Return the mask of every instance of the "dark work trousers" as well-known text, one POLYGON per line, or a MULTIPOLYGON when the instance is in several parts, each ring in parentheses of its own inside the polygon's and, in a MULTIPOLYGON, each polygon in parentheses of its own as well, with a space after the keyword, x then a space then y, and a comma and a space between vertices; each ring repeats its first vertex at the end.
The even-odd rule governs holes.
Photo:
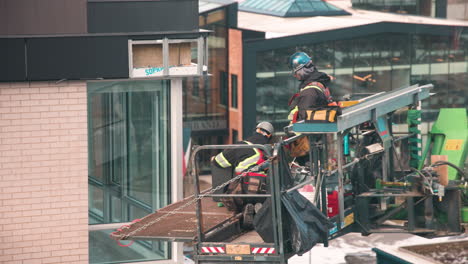
MULTIPOLYGON (((232 171, 233 173, 232 167, 224 168, 219 167, 215 162, 217 161, 212 161, 211 164, 212 185, 212 188, 215 188, 220 185, 228 181, 232 178, 232 171)), ((225 187, 213 193, 216 194, 223 194, 226 192, 228 185, 225 186, 225 187)), ((213 200, 217 202, 219 202, 220 201, 220 197, 214 197, 213 200)))

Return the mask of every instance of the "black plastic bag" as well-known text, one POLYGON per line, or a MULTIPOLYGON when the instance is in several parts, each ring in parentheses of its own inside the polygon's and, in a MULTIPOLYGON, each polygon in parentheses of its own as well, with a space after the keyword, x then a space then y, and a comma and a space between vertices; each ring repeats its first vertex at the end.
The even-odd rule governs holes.
POLYGON ((269 243, 273 243, 274 241, 274 235, 272 221, 273 217, 272 215, 271 202, 271 198, 267 198, 263 204, 262 205, 261 209, 255 214, 253 224, 256 231, 264 241, 264 242, 269 243))
POLYGON ((282 195, 282 204, 286 209, 291 223, 287 223, 290 228, 290 233, 292 242, 293 252, 300 255, 308 251, 318 243, 322 243, 328 240, 329 229, 333 227, 333 225, 325 215, 296 190, 282 195))

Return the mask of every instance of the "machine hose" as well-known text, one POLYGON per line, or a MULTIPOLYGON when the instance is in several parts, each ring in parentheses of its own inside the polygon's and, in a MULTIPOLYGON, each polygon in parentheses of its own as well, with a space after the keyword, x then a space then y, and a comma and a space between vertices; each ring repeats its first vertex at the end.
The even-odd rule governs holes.
POLYGON ((459 167, 452 163, 447 161, 438 161, 430 165, 430 167, 436 167, 444 165, 447 165, 457 170, 457 171, 460 175, 461 176, 463 181, 466 181, 466 176, 465 174, 459 167))

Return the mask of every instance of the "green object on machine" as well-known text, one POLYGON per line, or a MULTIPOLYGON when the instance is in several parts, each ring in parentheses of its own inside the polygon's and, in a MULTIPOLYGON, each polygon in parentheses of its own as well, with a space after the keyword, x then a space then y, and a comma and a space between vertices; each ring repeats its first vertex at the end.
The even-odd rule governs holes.
POLYGON ((224 204, 222 202, 218 202, 217 205, 219 207, 224 207, 224 204))
MULTIPOLYGON (((451 108, 453 109, 442 108, 440 110, 438 118, 433 125, 428 137, 425 149, 423 153, 423 157, 418 168, 421 169, 425 165, 424 162, 428 155, 429 150, 432 148, 430 155, 442 155, 447 156, 447 161, 455 165, 459 168, 463 170, 468 150, 468 129, 467 112, 465 108, 451 108)), ((448 166, 448 180, 451 181, 460 180, 461 176, 454 167, 448 166)), ((468 223, 468 207, 466 205, 461 208, 461 214, 462 222, 468 223)), ((457 186, 466 194, 468 194, 467 189, 462 186, 457 186)))
POLYGON ((411 110, 413 109, 407 111, 407 119, 408 129, 410 133, 415 134, 409 140, 409 149, 410 155, 409 166, 413 168, 417 168, 422 159, 419 153, 421 149, 420 144, 422 143, 420 137, 418 137, 422 132, 418 129, 418 125, 421 124, 421 110, 411 110))
MULTIPOLYGON (((434 124, 428 136, 428 140, 426 144, 426 147, 423 153, 423 158, 419 165, 419 170, 423 167, 431 145, 432 145, 431 155, 446 155, 448 159, 448 162, 452 163, 458 167, 463 169, 466 158, 468 147, 467 141, 468 137, 468 130, 467 113, 465 108, 442 108, 440 110, 438 118, 434 124)), ((448 169, 448 180, 459 180, 456 169, 449 166, 448 169)))
POLYGON ((462 208, 462 213, 461 211, 462 218, 462 222, 467 223, 468 223, 468 207, 466 206, 462 208))

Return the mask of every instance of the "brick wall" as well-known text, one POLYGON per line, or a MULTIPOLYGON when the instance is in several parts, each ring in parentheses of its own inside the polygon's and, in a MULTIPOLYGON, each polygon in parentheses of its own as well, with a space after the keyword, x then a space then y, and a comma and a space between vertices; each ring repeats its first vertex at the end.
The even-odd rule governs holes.
POLYGON ((87 170, 87 113, 86 82, 60 82, 0 83, 0 263, 88 263, 88 203, 87 170))
MULTIPOLYGON (((243 104, 242 97, 243 92, 242 85, 242 79, 243 77, 242 72, 243 68, 242 65, 243 61, 242 58, 243 54, 242 43, 242 31, 234 29, 229 29, 229 37, 228 35, 229 43, 229 99, 232 95, 231 84, 232 86, 231 78, 233 73, 238 76, 238 108, 229 107, 229 125, 230 129, 229 134, 229 139, 232 139, 232 128, 238 131, 239 140, 241 140, 245 137, 242 134, 242 108, 243 104)), ((245 135, 246 138, 251 135, 245 135)), ((232 102, 229 102, 230 107, 232 102)))

